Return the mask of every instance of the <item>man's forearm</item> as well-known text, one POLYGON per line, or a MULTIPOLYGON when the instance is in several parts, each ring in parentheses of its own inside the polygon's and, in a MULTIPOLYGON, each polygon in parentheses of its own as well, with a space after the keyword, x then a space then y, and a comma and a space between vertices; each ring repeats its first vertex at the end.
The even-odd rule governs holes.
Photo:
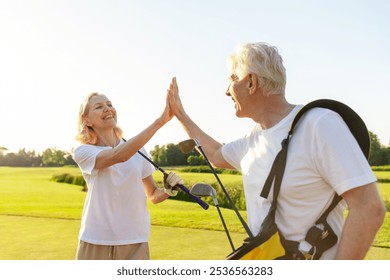
POLYGON ((382 200, 377 189, 376 183, 372 183, 367 185, 355 188, 343 194, 344 199, 347 201, 349 212, 344 227, 340 241, 339 249, 336 256, 336 259, 363 259, 366 255, 375 238, 376 234, 383 223, 386 211, 382 200))
POLYGON ((373 242, 377 231, 377 227, 371 226, 370 222, 362 221, 362 217, 356 214, 351 213, 347 217, 342 235, 340 241, 338 252, 337 251, 336 259, 345 260, 353 260, 364 259, 373 242))
POLYGON ((199 140, 202 146, 202 148, 206 154, 210 159, 212 162, 212 157, 216 151, 220 149, 222 145, 202 130, 187 114, 183 113, 182 115, 178 116, 178 118, 181 124, 189 137, 195 139, 199 140))

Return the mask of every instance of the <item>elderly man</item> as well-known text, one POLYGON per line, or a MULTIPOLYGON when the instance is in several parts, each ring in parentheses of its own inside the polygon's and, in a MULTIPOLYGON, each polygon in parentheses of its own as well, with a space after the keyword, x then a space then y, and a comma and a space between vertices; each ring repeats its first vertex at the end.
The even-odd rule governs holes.
MULTIPOLYGON (((377 188, 376 179, 357 142, 340 116, 331 110, 320 108, 315 108, 306 113, 302 119, 290 143, 286 167, 279 195, 277 200, 276 223, 284 238, 298 242, 304 239, 309 229, 331 202, 335 192, 344 198, 328 216, 327 221, 337 236, 339 242, 323 254, 321 259, 363 259, 370 247, 384 219, 385 211, 384 205, 377 188), (347 206, 349 211, 345 221, 343 214, 347 206)), ((287 102, 285 96, 286 74, 282 59, 276 48, 265 43, 251 43, 241 46, 230 58, 230 83, 226 95, 232 98, 235 105, 236 116, 240 118, 250 118, 255 122, 251 132, 240 139, 223 145, 205 133, 191 119, 185 111, 180 98, 177 83, 174 77, 168 91, 171 110, 183 126, 189 137, 198 139, 211 163, 216 167, 240 170, 242 172, 249 226, 255 236, 259 231, 261 224, 268 212, 272 199, 272 195, 266 199, 259 196, 276 155, 281 149, 281 142, 287 134, 293 120, 302 105, 294 105, 287 102)))

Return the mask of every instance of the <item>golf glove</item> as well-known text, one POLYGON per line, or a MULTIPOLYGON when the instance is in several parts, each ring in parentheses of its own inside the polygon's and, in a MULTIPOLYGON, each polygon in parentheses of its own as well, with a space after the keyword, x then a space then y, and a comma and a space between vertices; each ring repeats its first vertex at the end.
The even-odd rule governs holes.
POLYGON ((164 174, 164 192, 171 196, 176 196, 178 192, 179 188, 178 184, 179 185, 183 185, 184 183, 182 179, 176 174, 172 172, 171 172, 167 175, 168 174, 164 174))

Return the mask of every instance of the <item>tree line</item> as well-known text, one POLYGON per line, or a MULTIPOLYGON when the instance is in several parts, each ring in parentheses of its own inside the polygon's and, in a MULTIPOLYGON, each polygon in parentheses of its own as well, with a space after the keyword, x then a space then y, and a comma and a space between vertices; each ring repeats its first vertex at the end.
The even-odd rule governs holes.
POLYGON ((58 167, 68 165, 76 165, 72 157, 72 152, 59 150, 55 148, 49 148, 42 152, 41 154, 34 151, 28 151, 24 148, 20 149, 17 153, 9 152, 7 148, 3 147, 0 147, 0 166, 21 167, 58 167))
MULTIPOLYGON (((54 148, 49 148, 42 152, 41 154, 34 151, 27 151, 23 148, 16 153, 8 152, 7 148, 3 147, 0 147, 0 166, 23 167, 56 167, 68 165, 76 165, 72 157, 73 151, 64 151, 54 148)), ((177 145, 171 143, 166 145, 156 145, 150 153, 152 160, 161 166, 181 166, 192 165, 190 166, 206 165, 206 162, 203 157, 194 149, 190 154, 183 154, 177 145)), ((384 146, 381 144, 377 135, 371 132, 369 132, 371 143, 371 149, 369 161, 371 166, 379 166, 390 165, 390 146, 384 146)))
POLYGON ((377 135, 371 132, 369 132, 371 144, 370 142, 370 153, 369 162, 371 166, 379 166, 390 165, 390 146, 385 147, 381 144, 379 139, 377 135))
MULTIPOLYGON (((77 165, 73 159, 72 155, 74 150, 69 151, 65 151, 54 148, 49 148, 45 150, 40 154, 35 151, 28 151, 24 148, 20 149, 17 153, 12 152, 8 152, 8 149, 4 147, 0 147, 0 166, 21 167, 58 167, 70 165, 77 165)), ((169 144, 162 146, 156 145, 150 154, 153 161, 162 166, 173 166, 196 165, 204 165, 207 163, 202 156, 195 150, 188 154, 183 154, 176 144, 169 144)))

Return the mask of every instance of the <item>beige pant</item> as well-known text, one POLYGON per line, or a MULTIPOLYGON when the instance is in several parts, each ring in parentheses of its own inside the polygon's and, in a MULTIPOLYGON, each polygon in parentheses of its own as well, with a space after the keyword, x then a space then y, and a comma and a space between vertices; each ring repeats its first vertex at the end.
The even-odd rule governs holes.
POLYGON ((78 260, 150 260, 149 248, 148 243, 143 243, 124 245, 113 245, 115 246, 107 245, 98 245, 92 244, 82 241, 80 241, 78 246, 76 258, 78 260))

